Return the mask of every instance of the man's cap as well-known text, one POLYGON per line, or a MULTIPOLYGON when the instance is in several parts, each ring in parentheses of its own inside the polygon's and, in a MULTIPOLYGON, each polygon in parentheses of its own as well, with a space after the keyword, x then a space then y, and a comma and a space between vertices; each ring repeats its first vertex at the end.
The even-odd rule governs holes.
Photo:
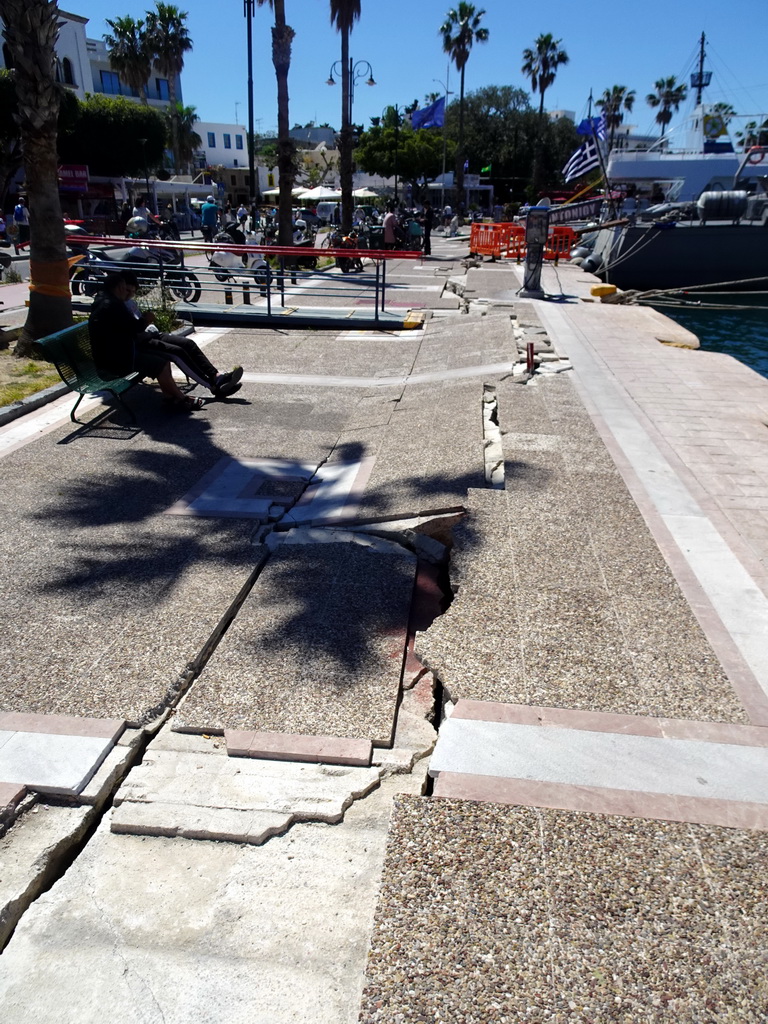
POLYGON ((214 202, 214 199, 213 195, 209 195, 206 201, 209 202, 214 202))

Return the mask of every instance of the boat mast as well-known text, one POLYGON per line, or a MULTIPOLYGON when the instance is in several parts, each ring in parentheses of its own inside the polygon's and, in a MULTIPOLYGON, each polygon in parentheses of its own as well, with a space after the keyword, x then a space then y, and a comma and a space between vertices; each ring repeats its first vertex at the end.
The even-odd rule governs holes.
POLYGON ((701 105, 703 89, 709 85, 711 80, 711 72, 704 72, 705 44, 705 33, 702 32, 700 40, 699 65, 698 72, 691 74, 691 87, 697 89, 696 104, 697 107, 701 105))

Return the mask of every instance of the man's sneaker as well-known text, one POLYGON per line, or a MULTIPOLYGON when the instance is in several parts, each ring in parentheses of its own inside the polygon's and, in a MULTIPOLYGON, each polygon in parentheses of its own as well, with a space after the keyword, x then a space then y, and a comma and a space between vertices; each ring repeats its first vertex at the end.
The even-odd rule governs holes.
POLYGON ((232 395, 241 389, 242 384, 236 381, 229 381, 223 385, 214 389, 214 395, 218 398, 225 398, 232 395))
POLYGON ((230 384, 237 383, 242 378, 243 372, 242 366, 238 365, 233 368, 229 373, 225 373, 219 374, 216 380, 215 388, 220 389, 225 386, 230 384))

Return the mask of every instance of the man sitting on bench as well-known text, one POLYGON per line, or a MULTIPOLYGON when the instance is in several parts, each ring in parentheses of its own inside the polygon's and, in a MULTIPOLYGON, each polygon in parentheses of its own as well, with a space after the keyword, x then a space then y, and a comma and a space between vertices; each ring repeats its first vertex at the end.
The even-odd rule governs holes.
POLYGON ((174 407, 182 411, 190 411, 203 407, 203 400, 184 394, 173 381, 170 363, 174 363, 189 377, 208 389, 218 398, 225 398, 239 390, 242 367, 237 366, 229 373, 220 373, 194 342, 183 336, 148 330, 154 318, 150 311, 137 317, 130 307, 138 287, 138 279, 133 271, 126 269, 108 274, 103 289, 94 300, 88 326, 94 362, 105 378, 127 375, 135 371, 142 377, 156 378, 162 392, 174 407))

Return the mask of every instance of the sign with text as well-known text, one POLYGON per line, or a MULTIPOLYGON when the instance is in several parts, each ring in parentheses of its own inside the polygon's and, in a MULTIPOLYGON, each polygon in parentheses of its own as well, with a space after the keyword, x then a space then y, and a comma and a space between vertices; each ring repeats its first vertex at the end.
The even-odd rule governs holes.
POLYGON ((80 192, 87 191, 89 182, 89 173, 87 165, 62 165, 58 169, 59 185, 60 191, 75 191, 80 192))

